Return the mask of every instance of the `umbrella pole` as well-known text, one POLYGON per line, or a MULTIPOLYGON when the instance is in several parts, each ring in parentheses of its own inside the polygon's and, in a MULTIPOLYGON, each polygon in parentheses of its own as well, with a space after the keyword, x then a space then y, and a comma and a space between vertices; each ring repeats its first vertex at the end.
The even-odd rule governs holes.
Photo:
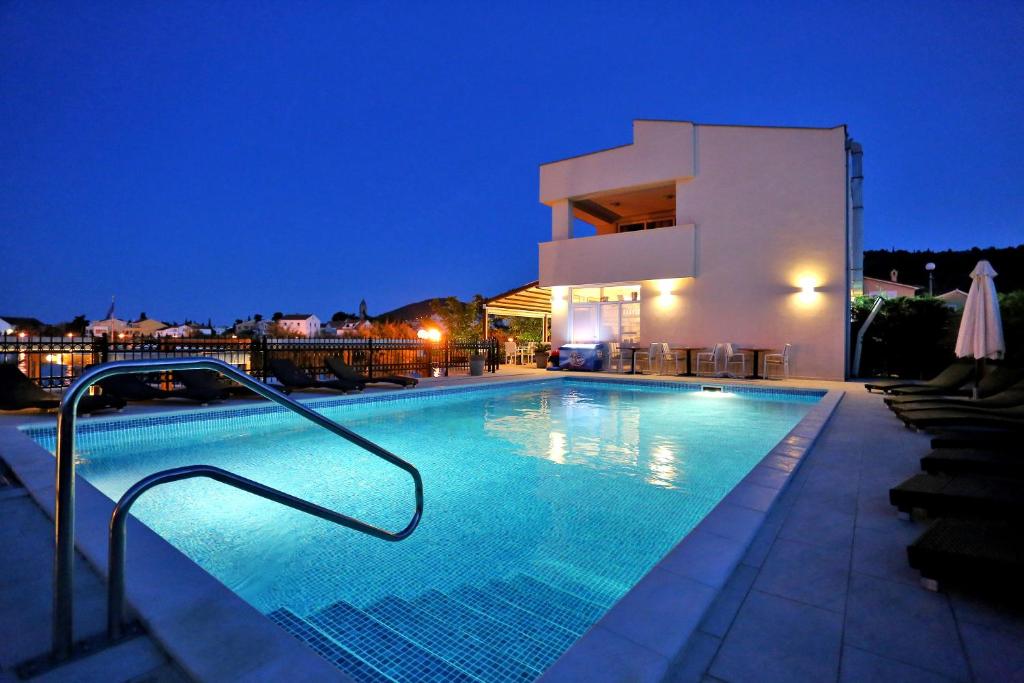
POLYGON ((974 386, 972 392, 972 399, 978 399, 978 387, 984 372, 985 366, 985 357, 980 359, 975 359, 976 364, 974 386))

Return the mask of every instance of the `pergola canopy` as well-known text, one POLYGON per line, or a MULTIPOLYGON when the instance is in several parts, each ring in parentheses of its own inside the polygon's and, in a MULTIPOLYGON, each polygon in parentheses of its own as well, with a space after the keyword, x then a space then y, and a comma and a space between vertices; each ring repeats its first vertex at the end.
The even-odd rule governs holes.
MULTIPOLYGON (((543 333, 546 342, 548 335, 548 326, 547 322, 551 314, 551 302, 552 298, 550 288, 538 287, 539 281, 533 281, 524 285, 497 295, 484 301, 484 318, 486 322, 489 316, 500 317, 517 317, 538 318, 543 320, 543 333)), ((489 328, 485 323, 485 331, 489 328)))

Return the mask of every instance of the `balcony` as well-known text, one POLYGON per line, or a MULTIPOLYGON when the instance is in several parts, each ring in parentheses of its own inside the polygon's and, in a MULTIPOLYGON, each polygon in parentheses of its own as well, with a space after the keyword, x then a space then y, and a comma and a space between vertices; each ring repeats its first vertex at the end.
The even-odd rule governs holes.
POLYGON ((695 225, 678 225, 656 229, 545 242, 539 245, 539 285, 543 287, 565 286, 689 277, 696 276, 695 225))

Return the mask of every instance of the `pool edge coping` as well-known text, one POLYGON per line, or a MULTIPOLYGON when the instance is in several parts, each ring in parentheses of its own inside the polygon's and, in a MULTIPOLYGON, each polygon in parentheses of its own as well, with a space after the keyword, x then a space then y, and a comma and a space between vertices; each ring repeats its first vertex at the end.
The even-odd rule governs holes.
POLYGON ((744 555, 782 493, 786 490, 844 397, 846 391, 832 388, 674 548, 670 551, 537 679, 546 683, 567 683, 582 680, 594 682, 628 680, 640 683, 661 681, 681 654, 744 555))
MULTIPOLYGON (((549 681, 577 680, 584 671, 592 681, 599 672, 618 681, 622 663, 632 661, 646 669, 628 673, 639 681, 659 681, 685 644, 762 524, 772 503, 786 486, 842 398, 844 391, 787 387, 774 389, 716 378, 708 382, 665 382, 622 375, 580 376, 552 373, 551 377, 528 376, 426 389, 413 395, 411 390, 380 391, 381 396, 413 397, 425 393, 454 393, 570 379, 584 382, 669 385, 714 384, 754 395, 760 393, 825 394, 768 454, 673 549, 537 679, 549 681), (638 636, 628 628, 637 615, 666 604, 664 590, 670 590, 675 601, 685 597, 686 624, 673 625, 678 645, 666 656, 664 645, 638 636), (735 560, 694 577, 671 565, 685 562, 689 554, 705 554, 700 544, 710 542, 735 549, 735 560), (728 518, 729 508, 741 508, 757 516, 744 523, 750 535, 745 539, 723 536, 721 527, 736 523, 728 518), (795 459, 798 464, 787 474, 767 464, 773 456, 795 459)), ((174 661, 197 680, 265 680, 286 675, 292 680, 352 680, 320 655, 281 628, 186 555, 135 518, 130 518, 128 548, 133 567, 127 573, 127 601, 151 635, 174 661), (225 669, 227 661, 248 665, 225 669)), ((32 438, 27 432, 43 428, 36 424, 0 427, 0 455, 46 515, 53 519, 55 458, 32 438)), ((102 578, 106 577, 107 525, 114 503, 80 475, 75 474, 78 493, 76 549, 102 578)), ((97 417, 88 421, 93 424, 112 424, 171 415, 217 416, 240 408, 230 405, 160 411, 141 416, 97 417)), ((372 394, 332 397, 308 396, 302 402, 324 402, 329 406, 377 402, 372 394)))
MULTIPOLYGON (((174 546, 132 516, 128 521, 127 545, 126 600, 129 607, 167 656, 191 677, 197 681, 334 680, 353 683, 352 679, 302 642, 294 638, 174 546)), ((53 520, 56 462, 54 456, 16 426, 0 427, 0 456, 44 514, 53 520)), ((107 576, 107 527, 115 503, 81 476, 76 474, 76 550, 105 583, 107 576)), ((75 632, 75 641, 97 634, 75 632)))

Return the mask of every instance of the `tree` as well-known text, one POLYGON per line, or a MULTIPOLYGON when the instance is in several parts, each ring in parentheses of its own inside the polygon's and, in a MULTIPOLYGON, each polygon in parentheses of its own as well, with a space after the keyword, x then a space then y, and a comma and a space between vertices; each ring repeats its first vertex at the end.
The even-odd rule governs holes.
POLYGON ((279 311, 272 313, 272 320, 275 322, 279 321, 283 317, 283 313, 279 311))
POLYGON ((476 341, 482 338, 483 297, 477 293, 470 302, 463 302, 454 297, 448 297, 444 299, 435 299, 431 301, 431 308, 435 316, 439 318, 446 330, 449 338, 454 341, 476 341))
POLYGON ((139 314, 139 322, 148 320, 147 314, 144 311, 139 314))
POLYGON ((255 322, 259 322, 263 320, 263 318, 262 314, 258 313, 257 313, 253 315, 253 319, 255 322))

